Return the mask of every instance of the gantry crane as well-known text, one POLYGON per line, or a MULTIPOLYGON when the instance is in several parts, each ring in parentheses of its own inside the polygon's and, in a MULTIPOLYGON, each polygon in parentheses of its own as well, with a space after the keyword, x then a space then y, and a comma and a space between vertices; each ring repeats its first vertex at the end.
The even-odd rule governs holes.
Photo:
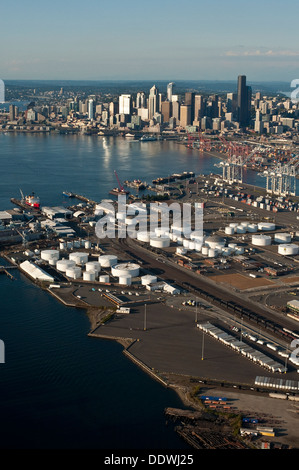
POLYGON ((295 155, 287 164, 278 163, 271 168, 263 171, 259 176, 266 177, 266 192, 274 195, 285 196, 296 196, 296 185, 299 163, 299 155, 295 155))

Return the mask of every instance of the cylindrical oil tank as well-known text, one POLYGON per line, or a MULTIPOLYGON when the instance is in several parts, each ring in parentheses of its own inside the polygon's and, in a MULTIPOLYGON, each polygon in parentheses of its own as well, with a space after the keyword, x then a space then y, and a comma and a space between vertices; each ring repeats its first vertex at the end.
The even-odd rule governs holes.
POLYGON ((274 236, 274 241, 278 243, 283 243, 287 244, 291 243, 291 234, 287 233, 276 233, 274 236))
POLYGON ((84 246, 85 248, 86 249, 90 249, 91 247, 91 242, 87 240, 87 242, 86 240, 84 246))
POLYGON ((69 254, 69 259, 75 261, 77 265, 81 265, 87 263, 88 259, 88 253, 82 252, 74 252, 69 254))
POLYGON ((197 252, 201 252, 202 248, 202 243, 200 242, 195 242, 195 249, 197 252))
POLYGON ((275 223, 265 222, 261 222, 259 223, 258 224, 258 229, 264 231, 271 231, 275 230, 276 227, 275 223))
POLYGON ((235 228, 233 227, 228 226, 226 227, 225 228, 225 234, 229 235, 233 235, 235 231, 235 228))
POLYGON ((229 226, 233 228, 236 228, 239 224, 234 222, 232 223, 230 223, 229 226))
POLYGON ((121 263, 113 266, 112 265, 111 271, 112 275, 117 277, 130 275, 131 277, 135 277, 139 276, 139 273, 140 267, 138 264, 134 263, 121 263))
POLYGON ((165 236, 156 237, 152 237, 150 240, 150 244, 152 247, 161 248, 165 248, 170 246, 170 240, 169 236, 163 235, 165 236))
POLYGON ((62 272, 66 272, 67 269, 75 267, 76 265, 75 261, 71 260, 63 259, 62 260, 58 260, 56 264, 56 268, 57 270, 62 272))
POLYGON ((66 269, 66 276, 70 278, 77 279, 81 277, 82 275, 82 271, 80 267, 76 266, 66 269))
POLYGON ((195 248, 195 242, 191 241, 189 241, 189 250, 194 250, 195 248))
POLYGON ((214 235, 206 238, 205 243, 209 248, 216 248, 217 244, 219 246, 225 246, 225 241, 223 238, 216 235, 214 235))
POLYGON ((99 262, 97 261, 90 261, 86 263, 85 267, 86 271, 93 271, 97 273, 101 270, 101 266, 99 262))
POLYGON ((246 233, 247 229, 248 228, 242 225, 238 225, 236 228, 236 233, 244 233, 242 234, 246 233))
POLYGON ((67 247, 66 242, 62 241, 60 241, 59 245, 59 249, 64 251, 64 249, 65 251, 67 247))
POLYGON ((110 267, 116 264, 117 264, 117 260, 118 260, 117 256, 113 255, 100 255, 98 258, 98 262, 100 263, 101 267, 110 267))
POLYGON ((252 235, 252 244, 258 246, 266 246, 271 245, 271 237, 269 236, 264 235, 260 234, 254 234, 256 235, 252 235))
POLYGON ((41 259, 49 262, 49 261, 53 260, 58 261, 60 256, 60 254, 58 250, 50 249, 48 250, 42 250, 40 254, 41 255, 41 259))
POLYGON ((71 250, 73 247, 73 241, 68 241, 67 240, 66 245, 67 250, 71 250))
POLYGON ((257 232, 258 228, 258 225, 256 224, 248 224, 247 229, 248 232, 252 233, 257 232))
POLYGON ((136 234, 137 240, 148 243, 150 242, 150 237, 152 236, 156 236, 154 235, 156 234, 145 231, 137 231, 137 236, 136 234))
POLYGON ((109 275, 100 275, 99 278, 99 282, 104 283, 109 283, 110 278, 109 275))
POLYGON ((189 243, 190 243, 188 239, 183 239, 183 246, 185 249, 189 249, 189 243))
POLYGON ((143 285, 147 285, 152 284, 157 282, 157 277, 153 275, 145 275, 141 277, 141 284, 143 285))
POLYGON ((209 247, 205 245, 204 246, 203 244, 202 249, 201 251, 203 255, 208 256, 209 251, 209 247))
POLYGON ((203 232, 199 230, 196 230, 190 233, 190 239, 196 242, 198 242, 203 243, 206 237, 204 233, 203 232))
POLYGON ((209 248, 208 251, 208 256, 209 258, 213 258, 217 256, 218 254, 218 250, 213 248, 209 248))
POLYGON ((96 275, 97 274, 93 271, 88 271, 90 272, 85 271, 84 273, 83 271, 83 280, 86 281, 95 281, 96 275))
POLYGON ((119 284, 122 285, 127 285, 127 286, 132 284, 132 276, 130 275, 121 275, 123 276, 119 276, 119 284))
POLYGON ((73 247, 76 248, 80 248, 81 244, 81 241, 79 240, 74 240, 73 243, 73 247))
POLYGON ((278 246, 278 253, 282 255, 289 255, 287 256, 293 255, 297 255, 299 251, 299 246, 295 244, 282 244, 278 246))

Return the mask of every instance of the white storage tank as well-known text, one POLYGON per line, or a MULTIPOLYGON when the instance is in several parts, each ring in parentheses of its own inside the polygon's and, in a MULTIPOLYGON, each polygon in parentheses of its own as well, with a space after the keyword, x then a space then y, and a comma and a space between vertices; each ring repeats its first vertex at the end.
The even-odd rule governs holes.
POLYGON ((202 249, 201 251, 203 255, 208 256, 209 251, 209 247, 205 245, 201 247, 203 248, 202 249))
POLYGON ((86 249, 90 249, 91 247, 91 242, 87 240, 87 242, 86 240, 84 246, 85 248, 86 249))
POLYGON ((117 256, 113 255, 100 255, 98 258, 98 262, 100 263, 101 267, 110 267, 116 264, 117 264, 118 259, 117 256))
POLYGON ((119 284, 122 285, 126 285, 128 286, 132 284, 132 276, 128 275, 121 275, 123 276, 119 276, 119 284))
POLYGON ((75 266, 67 269, 66 270, 66 276, 70 278, 77 279, 81 277, 82 275, 82 271, 80 267, 75 266))
POLYGON ((64 249, 65 251, 67 247, 66 242, 62 241, 59 243, 59 249, 64 251, 64 249))
POLYGON ((254 234, 256 235, 252 235, 252 244, 258 246, 266 246, 271 245, 271 237, 269 236, 264 235, 260 234, 254 234))
POLYGON ((169 236, 165 235, 158 237, 152 237, 150 240, 150 244, 152 247, 161 248, 165 248, 170 246, 170 240, 169 236))
POLYGON ((213 248, 209 248, 208 251, 208 256, 209 258, 213 258, 217 256, 218 254, 218 250, 217 250, 213 248))
POLYGON ((153 275, 145 275, 141 277, 141 284, 143 285, 147 285, 152 284, 157 282, 157 277, 153 275))
POLYGON ((75 262, 77 265, 81 265, 87 263, 88 261, 88 253, 82 252, 74 252, 69 255, 69 259, 75 261, 75 262))
POLYGON ((50 262, 51 260, 55 261, 58 261, 60 256, 60 254, 58 250, 50 249, 48 250, 42 250, 40 254, 41 255, 41 259, 50 262))
POLYGON ((137 238, 137 240, 148 243, 150 242, 150 238, 151 236, 155 236, 155 234, 150 232, 144 231, 138 231, 136 236, 137 238))
POLYGON ((242 225, 238 225, 236 228, 236 233, 242 234, 246 233, 247 229, 247 227, 242 225))
POLYGON ((190 237, 190 239, 196 242, 198 242, 203 243, 206 237, 202 231, 198 230, 196 231, 191 232, 190 237))
POLYGON ((140 266, 138 264, 134 263, 122 263, 112 266, 111 271, 112 275, 116 277, 131 275, 129 276, 134 277, 140 276, 139 275, 140 266))
POLYGON ((248 224, 247 228, 248 232, 249 232, 253 233, 258 231, 258 225, 256 224, 248 224))
POLYGON ((258 229, 264 231, 271 231, 275 230, 276 226, 274 223, 265 222, 261 222, 259 223, 258 224, 258 229))
POLYGON ((215 248, 218 246, 225 246, 225 241, 223 238, 216 235, 212 236, 210 236, 206 238, 205 243, 209 248, 215 248))
POLYGON ((109 283, 110 279, 109 275, 100 275, 99 278, 99 282, 104 283, 109 283))
POLYGON ((235 228, 234 227, 226 226, 225 229, 225 234, 229 235, 233 235, 235 231, 235 228))
POLYGON ((58 260, 56 264, 56 268, 57 270, 62 272, 66 272, 67 269, 71 268, 76 266, 76 265, 75 261, 71 260, 63 259, 62 260, 58 260))
POLYGON ((197 252, 201 252, 202 248, 202 243, 198 242, 196 242, 195 245, 195 249, 197 252))
POLYGON ((195 242, 191 241, 189 241, 189 250, 194 250, 195 248, 195 242))
POLYGON ((235 228, 240 224, 233 222, 235 223, 230 223, 229 226, 233 228, 235 228))
POLYGON ((96 275, 97 274, 93 271, 88 271, 90 272, 85 271, 84 273, 83 271, 83 280, 86 281, 93 281, 91 282, 95 281, 96 275))
POLYGON ((90 261, 86 263, 85 267, 86 271, 93 271, 97 273, 101 270, 101 266, 99 262, 97 261, 90 261))
POLYGON ((274 236, 274 238, 275 242, 279 243, 283 243, 287 244, 291 243, 291 235, 288 233, 276 233, 274 236))
POLYGON ((189 249, 189 243, 190 243, 188 239, 183 239, 183 246, 185 249, 189 249))
POLYGON ((278 253, 282 255, 297 255, 299 251, 299 246, 295 244, 282 244, 278 246, 278 253))

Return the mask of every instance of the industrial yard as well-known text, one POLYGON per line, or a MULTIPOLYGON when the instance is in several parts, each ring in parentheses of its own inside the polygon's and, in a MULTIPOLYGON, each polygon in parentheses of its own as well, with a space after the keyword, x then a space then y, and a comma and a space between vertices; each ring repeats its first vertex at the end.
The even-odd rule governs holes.
MULTIPOLYGON (((298 198, 270 197, 259 189, 243 185, 224 183, 219 176, 212 175, 199 177, 187 183, 184 197, 167 201, 188 204, 198 203, 203 210, 203 231, 192 230, 187 234, 170 218, 169 230, 160 224, 155 230, 137 232, 136 238, 126 237, 98 238, 96 228, 99 221, 116 215, 116 231, 134 225, 134 209, 149 223, 149 204, 142 201, 126 201, 130 215, 120 213, 115 200, 91 201, 84 196, 73 198, 69 207, 48 207, 31 210, 18 203, 17 207, 0 213, 2 222, 0 237, 2 249, 1 256, 30 279, 66 305, 81 308, 87 311, 91 321, 90 336, 115 340, 123 343, 125 355, 166 386, 172 385, 169 376, 188 377, 190 387, 194 380, 202 380, 214 386, 225 386, 265 393, 282 391, 295 396, 299 393, 298 359, 292 349, 291 342, 299 337, 299 318, 296 300, 299 296, 299 222, 296 215, 299 211, 298 198), (283 382, 273 382, 270 388, 256 383, 257 377, 280 378, 283 382)), ((14 271, 3 270, 5 275, 14 271)))

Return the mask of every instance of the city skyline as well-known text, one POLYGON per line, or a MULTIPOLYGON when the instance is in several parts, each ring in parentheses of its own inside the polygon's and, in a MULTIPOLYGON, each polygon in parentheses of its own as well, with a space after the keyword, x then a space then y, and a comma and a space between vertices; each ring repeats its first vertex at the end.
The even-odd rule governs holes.
POLYGON ((127 80, 136 79, 177 80, 183 79, 212 80, 219 79, 232 80, 237 75, 247 75, 252 81, 290 81, 298 75, 298 64, 299 49, 294 44, 293 37, 299 5, 292 5, 290 12, 281 13, 281 4, 276 1, 262 3, 252 0, 247 16, 237 0, 230 0, 224 4, 216 0, 207 5, 200 1, 188 0, 184 5, 166 0, 161 4, 154 0, 148 9, 135 0, 124 3, 117 1, 112 4, 90 1, 83 6, 77 1, 59 3, 55 0, 48 11, 35 0, 24 3, 18 1, 5 6, 0 36, 5 45, 0 52, 0 75, 3 80, 14 79, 30 79, 127 80))

